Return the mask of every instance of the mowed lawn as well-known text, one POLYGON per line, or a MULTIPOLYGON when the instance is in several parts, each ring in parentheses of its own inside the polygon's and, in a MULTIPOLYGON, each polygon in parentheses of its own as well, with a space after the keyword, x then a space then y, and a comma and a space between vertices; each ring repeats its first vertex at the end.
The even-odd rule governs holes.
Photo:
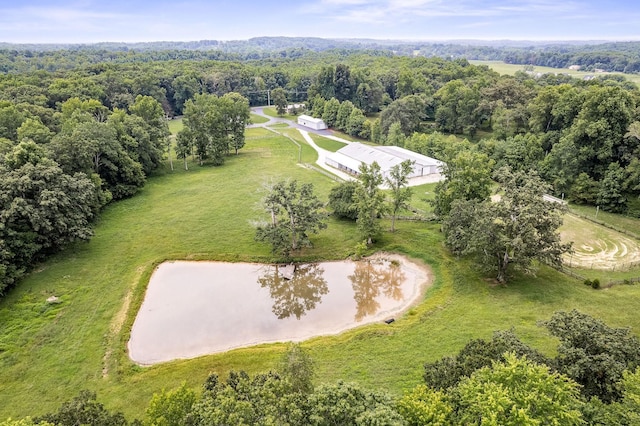
MULTIPOLYGON (((272 261, 268 246, 254 242, 253 220, 265 217, 258 204, 264 193, 263 184, 287 177, 313 183, 323 200, 335 183, 323 175, 296 165, 300 149, 289 140, 262 129, 247 130, 247 146, 220 167, 190 165, 190 171, 181 170, 182 162, 175 162, 176 170, 152 177, 139 195, 108 207, 102 215, 91 243, 80 243, 41 265, 0 303, 0 418, 36 415, 55 409, 83 389, 96 390, 100 401, 110 409, 123 411, 130 420, 142 416, 153 392, 178 387, 183 381, 197 389, 212 371, 224 377, 230 369, 242 369, 253 373, 274 368, 286 344, 264 345, 150 367, 135 366, 126 357, 127 336, 154 266, 166 259, 207 259, 237 261, 272 261), (48 306, 45 301, 51 294, 60 297, 62 303, 48 306)), ((597 291, 545 267, 534 277, 517 277, 506 286, 497 286, 470 263, 447 255, 438 223, 399 222, 396 234, 385 233, 374 249, 404 253, 430 265, 436 280, 425 296, 425 300, 391 325, 373 324, 335 336, 318 337, 303 343, 316 363, 316 382, 354 381, 373 388, 384 388, 397 395, 421 382, 422 364, 457 352, 470 338, 489 338, 494 330, 513 328, 522 339, 551 355, 558 343, 536 324, 558 310, 576 308, 601 318, 613 326, 632 326, 636 334, 640 328, 640 286, 623 286, 597 291)), ((359 241, 354 223, 330 219, 328 229, 312 239, 316 247, 304 251, 300 256, 304 260, 346 258, 359 241)), ((309 146, 302 145, 303 162, 313 155, 309 146)))
POLYGON ((335 152, 347 145, 346 144, 323 136, 312 133, 309 134, 312 139, 319 147, 328 151, 335 152))

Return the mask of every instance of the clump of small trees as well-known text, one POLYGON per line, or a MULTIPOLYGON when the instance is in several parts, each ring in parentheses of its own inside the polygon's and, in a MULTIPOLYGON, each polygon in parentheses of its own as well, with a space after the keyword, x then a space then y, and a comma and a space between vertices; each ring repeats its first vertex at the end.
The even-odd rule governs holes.
MULTIPOLYGON (((368 246, 372 244, 382 231, 380 223, 381 216, 390 211, 392 215, 391 232, 395 231, 396 217, 401 209, 406 207, 411 197, 411 190, 408 186, 408 177, 412 170, 412 162, 406 161, 393 167, 387 177, 383 176, 379 165, 375 162, 369 165, 362 163, 359 169, 359 181, 348 181, 335 186, 330 192, 328 205, 336 216, 356 221, 361 236, 368 246), (391 198, 388 202, 381 186, 384 182, 389 187, 391 198)), ((267 222, 258 224, 255 240, 270 243, 273 254, 281 254, 285 259, 289 258, 292 252, 311 245, 309 234, 316 233, 320 230, 326 228, 324 205, 314 193, 312 184, 299 184, 295 181, 280 181, 269 186, 262 205, 271 219, 267 222)))
POLYGON ((207 161, 214 165, 220 165, 224 163, 225 156, 233 151, 236 155, 245 144, 245 128, 250 120, 249 101, 238 93, 230 92, 220 97, 210 94, 196 95, 185 103, 184 114, 184 128, 177 136, 177 151, 179 156, 183 158, 187 169, 187 157, 195 152, 201 164, 207 161))

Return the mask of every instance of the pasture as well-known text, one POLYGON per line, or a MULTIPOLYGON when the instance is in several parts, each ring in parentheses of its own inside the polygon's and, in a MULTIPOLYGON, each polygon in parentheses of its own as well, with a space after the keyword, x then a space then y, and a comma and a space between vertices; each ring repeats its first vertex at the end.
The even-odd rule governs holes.
MULTIPOLYGON (((640 75, 636 74, 628 74, 617 72, 605 72, 597 73, 585 71, 556 68, 539 66, 535 66, 533 70, 534 73, 566 74, 576 78, 583 78, 587 76, 601 76, 609 74, 625 76, 624 77, 628 80, 640 86, 640 75)), ((474 65, 485 65, 497 72, 501 74, 513 75, 518 71, 523 71, 524 65, 518 64, 508 64, 501 61, 490 61, 470 60, 469 62, 474 65)))
MULTIPOLYGON (((223 377, 232 369, 254 373, 273 369, 287 344, 267 344, 148 367, 137 366, 127 357, 126 344, 152 270, 164 260, 172 259, 265 262, 275 261, 267 246, 254 241, 253 221, 264 216, 260 206, 265 184, 285 177, 313 183, 320 198, 325 200, 335 182, 321 174, 296 164, 300 155, 303 162, 312 162, 316 152, 304 143, 297 130, 290 133, 301 145, 265 129, 248 129, 246 147, 237 155, 229 156, 222 167, 190 165, 186 172, 177 161, 173 172, 167 170, 149 179, 145 188, 135 197, 110 205, 103 212, 90 242, 76 244, 40 265, 0 302, 0 419, 36 415, 55 409, 83 389, 94 390, 107 408, 123 411, 129 419, 141 417, 153 393, 177 387, 183 382, 196 389, 212 371, 223 377), (59 304, 46 304, 46 299, 54 294, 62 300, 59 304)), ((372 388, 384 388, 397 395, 422 381, 422 364, 459 351, 470 338, 489 338, 493 331, 512 328, 522 340, 551 355, 558 342, 536 324, 558 310, 578 309, 616 326, 631 326, 636 334, 640 329, 640 286, 620 286, 598 291, 543 265, 535 277, 515 275, 508 285, 498 287, 469 261, 452 257, 444 247, 439 223, 399 222, 395 233, 385 232, 370 251, 400 252, 431 267, 435 283, 427 292, 423 301, 392 324, 375 323, 334 336, 316 337, 302 343, 316 363, 315 382, 353 381, 372 388)), ((353 254, 360 240, 354 223, 328 218, 328 228, 311 238, 315 246, 296 255, 299 261, 344 259, 353 254)), ((413 193, 416 200, 430 197, 433 188, 425 186, 413 193)))
POLYGON ((560 230, 563 241, 568 242, 573 242, 573 253, 566 254, 564 260, 569 267, 588 269, 608 270, 625 269, 631 265, 640 265, 640 245, 638 241, 613 230, 568 213, 564 218, 564 223, 560 230))
POLYGON ((182 116, 180 117, 174 118, 168 121, 169 131, 170 131, 172 135, 176 135, 178 132, 182 130, 184 126, 183 122, 183 118, 182 116))

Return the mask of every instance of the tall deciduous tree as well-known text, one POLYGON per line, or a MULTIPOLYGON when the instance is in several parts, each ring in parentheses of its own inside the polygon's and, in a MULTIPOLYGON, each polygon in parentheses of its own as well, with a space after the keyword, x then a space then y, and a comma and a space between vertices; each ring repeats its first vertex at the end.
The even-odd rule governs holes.
POLYGON ((127 426, 128 424, 124 416, 121 412, 109 412, 102 404, 97 401, 95 392, 83 390, 71 400, 66 402, 54 413, 49 413, 35 419, 38 425, 41 422, 48 422, 58 425, 82 425, 111 426, 127 426))
POLYGON ((474 200, 481 201, 487 199, 490 194, 492 182, 491 177, 491 170, 493 163, 485 154, 470 150, 465 150, 446 161, 442 168, 441 173, 445 176, 445 180, 438 183, 435 188, 434 211, 437 216, 442 217, 448 217, 452 203, 456 200, 474 200))
POLYGON ((353 79, 351 75, 350 66, 343 64, 337 64, 335 68, 334 80, 335 96, 340 102, 351 100, 354 94, 354 84, 353 79))
POLYGON ((169 151, 170 140, 169 137, 170 133, 164 111, 161 104, 155 99, 149 96, 145 96, 137 95, 135 102, 129 109, 133 115, 141 118, 145 124, 144 129, 149 134, 149 140, 147 144, 138 142, 138 157, 147 175, 161 164, 162 154, 165 150, 169 151))
POLYGON ((451 416, 453 408, 445 393, 441 391, 435 390, 423 385, 419 385, 403 396, 398 402, 398 410, 406 422, 411 426, 431 425, 440 426, 451 424, 451 416))
POLYGON ((385 212, 384 194, 379 187, 383 183, 383 178, 379 164, 374 162, 370 165, 362 163, 359 168, 359 175, 360 183, 354 195, 354 199, 357 209, 357 225, 361 235, 367 242, 367 244, 372 244, 376 236, 380 234, 381 230, 378 217, 385 212))
POLYGON ((337 117, 340 106, 340 102, 335 98, 332 98, 324 103, 324 107, 322 115, 322 118, 328 127, 332 127, 336 126, 337 122, 337 117))
POLYGON ((323 204, 313 192, 313 184, 304 184, 298 185, 297 181, 280 181, 271 186, 268 193, 263 202, 265 210, 270 214, 270 223, 258 226, 256 233, 256 240, 271 243, 273 253, 281 253, 285 258, 289 258, 291 252, 310 245, 309 234, 318 232, 326 227, 325 219, 326 215, 322 210, 323 204))
POLYGON ((389 128, 388 134, 385 141, 386 145, 398 146, 399 147, 404 147, 406 141, 406 137, 402 131, 400 122, 394 122, 389 128))
POLYGON ((346 100, 348 101, 344 101, 340 104, 336 118, 336 123, 335 125, 338 129, 346 131, 349 120, 350 115, 354 108, 353 102, 346 100))
POLYGON ((429 117, 429 99, 423 95, 410 95, 403 98, 395 100, 382 111, 380 115, 380 120, 381 130, 383 134, 387 134, 391 125, 396 122, 400 123, 403 133, 407 136, 420 129, 421 123, 429 117))
POLYGON ((372 80, 369 82, 364 82, 359 84, 357 88, 354 103, 359 109, 368 114, 378 112, 380 108, 382 101, 383 89, 380 83, 376 80, 372 80))
POLYGON ((354 195, 358 187, 358 183, 354 181, 347 181, 334 186, 331 190, 329 196, 328 206, 333 210, 333 214, 341 218, 356 220, 358 215, 357 208, 354 202, 354 195))
POLYGON ((27 118, 17 130, 17 137, 19 142, 26 139, 30 139, 39 144, 45 144, 49 142, 53 136, 53 134, 48 127, 45 126, 41 121, 39 117, 34 118, 27 118))
POLYGON ((276 109, 278 115, 284 115, 288 103, 286 93, 283 88, 279 87, 278 88, 271 90, 271 99, 276 109))
POLYGON ((427 387, 443 390, 454 387, 465 377, 471 376, 473 372, 484 367, 489 367, 495 362, 502 362, 506 360, 504 356, 508 351, 520 357, 525 356, 530 360, 539 364, 550 365, 551 361, 536 350, 523 343, 510 329, 509 331, 495 331, 491 340, 475 339, 468 342, 457 355, 445 357, 432 363, 426 363, 424 377, 427 387))
POLYGON ((512 267, 527 273, 535 272, 533 261, 537 260, 558 266, 562 263, 561 255, 570 250, 570 245, 561 243, 557 230, 562 223, 563 206, 557 203, 545 201, 542 196, 550 187, 536 175, 529 175, 522 173, 513 173, 508 169, 500 169, 495 176, 504 192, 498 202, 485 201, 480 203, 460 200, 453 202, 449 216, 443 223, 447 245, 457 254, 470 254, 476 257, 480 265, 495 272, 497 281, 503 283, 508 279, 508 270, 512 267))
POLYGON ((609 165, 599 186, 599 189, 597 197, 597 204, 601 206, 604 210, 621 213, 625 209, 627 201, 625 194, 625 186, 626 174, 624 169, 616 162, 609 165))
POLYGON ((413 172, 413 161, 407 160, 401 163, 396 165, 391 168, 389 175, 385 177, 385 182, 391 191, 391 211, 392 217, 391 232, 395 232, 395 224, 398 212, 403 208, 407 207, 412 195, 412 191, 410 187, 408 187, 408 176, 413 172))
POLYGON ((224 122, 227 124, 226 129, 229 149, 233 149, 237 156, 239 150, 245 146, 245 129, 250 121, 250 111, 248 99, 236 92, 231 92, 226 94, 222 98, 224 105, 224 122))
POLYGON ((354 384, 340 381, 336 384, 325 384, 320 386, 308 397, 309 411, 309 424, 314 425, 403 425, 403 419, 396 410, 390 396, 383 392, 366 390, 354 384))

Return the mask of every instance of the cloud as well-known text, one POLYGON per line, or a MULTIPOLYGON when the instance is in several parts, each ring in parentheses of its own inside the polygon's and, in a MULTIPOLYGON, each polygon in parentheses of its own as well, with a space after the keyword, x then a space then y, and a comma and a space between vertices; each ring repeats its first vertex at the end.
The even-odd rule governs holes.
POLYGON ((460 18, 493 17, 520 15, 530 16, 535 15, 547 15, 564 14, 579 10, 579 5, 573 1, 562 2, 542 0, 524 0, 518 1, 496 0, 488 2, 479 2, 467 0, 337 0, 319 0, 306 7, 308 13, 321 14, 328 18, 340 21, 373 22, 410 21, 419 18, 456 17, 460 18))
POLYGON ((29 32, 34 36, 45 31, 65 32, 78 31, 103 30, 105 28, 119 26, 127 22, 134 22, 136 18, 127 14, 89 10, 81 6, 54 7, 48 6, 41 7, 27 6, 28 7, 8 8, 0 9, 0 24, 2 28, 2 33, 6 33, 10 30, 29 32))

